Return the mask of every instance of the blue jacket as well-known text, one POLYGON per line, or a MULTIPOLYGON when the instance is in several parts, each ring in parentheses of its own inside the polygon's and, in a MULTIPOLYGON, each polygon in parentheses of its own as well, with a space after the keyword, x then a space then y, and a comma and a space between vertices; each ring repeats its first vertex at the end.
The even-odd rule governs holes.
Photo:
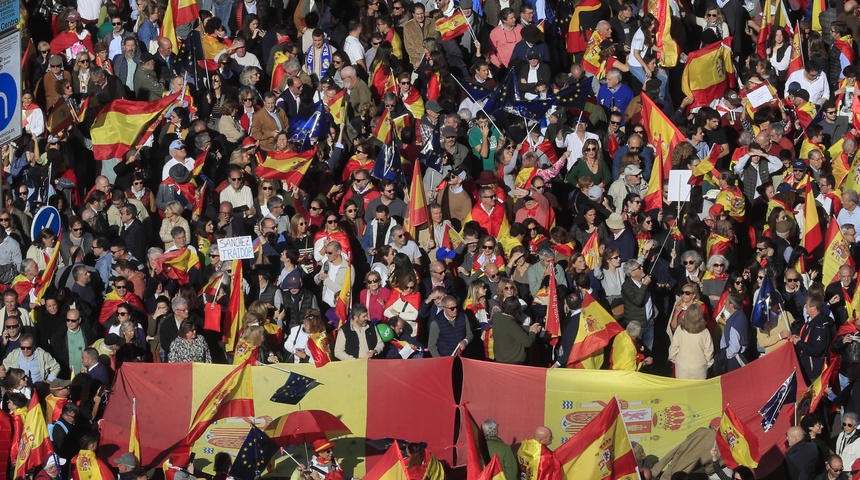
MULTIPOLYGON (((639 151, 639 155, 643 160, 643 177, 648 181, 652 169, 653 151, 651 148, 646 148, 647 139, 644 139, 643 144, 643 149, 639 151)), ((620 178, 622 161, 625 154, 629 152, 628 146, 624 145, 618 149, 613 159, 613 167, 612 165, 613 178, 620 178)))
POLYGON ((150 41, 158 41, 158 28, 148 19, 141 24, 138 33, 138 40, 143 44, 143 48, 148 49, 149 47, 150 41))
POLYGON ((612 92, 606 84, 603 84, 598 91, 597 100, 600 105, 604 107, 607 111, 611 111, 613 106, 617 108, 622 114, 627 111, 628 106, 634 97, 633 91, 625 83, 620 83, 617 87, 615 92, 612 92))

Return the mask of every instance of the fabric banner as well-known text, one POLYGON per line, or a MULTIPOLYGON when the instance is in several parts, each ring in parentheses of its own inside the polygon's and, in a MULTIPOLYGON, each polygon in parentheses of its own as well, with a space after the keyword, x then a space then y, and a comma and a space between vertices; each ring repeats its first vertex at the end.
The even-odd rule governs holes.
MULTIPOLYGON (((728 401, 741 420, 748 424, 757 437, 762 452, 766 452, 756 471, 758 478, 781 466, 780 452, 785 452, 784 435, 790 425, 792 405, 786 405, 774 428, 765 433, 759 424, 761 418, 757 411, 798 364, 791 346, 784 346, 754 362, 749 366, 718 378, 701 381, 671 379, 634 372, 600 371, 520 367, 463 359, 463 386, 461 402, 468 404, 476 423, 492 417, 500 426, 500 438, 507 443, 518 443, 532 437, 535 427, 545 425, 552 429, 554 436, 553 450, 568 440, 598 414, 614 395, 618 395, 631 441, 641 443, 647 454, 660 457, 679 444, 696 429, 708 426, 711 420, 721 417, 724 404, 728 401), (750 384, 760 388, 749 389, 750 384)), ((465 450, 461 446, 457 457, 465 459, 465 450)))
MULTIPOLYGON (((366 458, 365 439, 394 438, 428 442, 428 450, 442 460, 452 464, 453 452, 447 448, 451 443, 457 411, 451 380, 453 357, 412 362, 376 361, 334 362, 321 369, 307 364, 280 364, 273 367, 252 367, 256 418, 231 418, 216 421, 194 445, 193 452, 209 474, 216 452, 225 451, 235 456, 241 447, 252 420, 261 429, 280 416, 302 409, 318 409, 327 411, 338 417, 352 431, 352 435, 336 443, 335 454, 346 472, 360 477, 379 460, 383 451, 366 458), (321 383, 297 406, 271 402, 271 395, 287 381, 290 371, 309 376, 321 383), (406 408, 421 415, 409 415, 409 421, 392 421, 391 396, 410 400, 401 404, 406 408), (405 383, 404 379, 421 379, 405 383)), ((105 417, 99 455, 112 460, 127 450, 130 430, 132 399, 136 398, 138 427, 141 443, 142 465, 158 465, 187 433, 192 417, 205 398, 218 382, 235 367, 227 365, 195 364, 148 364, 126 363, 118 373, 105 417)))

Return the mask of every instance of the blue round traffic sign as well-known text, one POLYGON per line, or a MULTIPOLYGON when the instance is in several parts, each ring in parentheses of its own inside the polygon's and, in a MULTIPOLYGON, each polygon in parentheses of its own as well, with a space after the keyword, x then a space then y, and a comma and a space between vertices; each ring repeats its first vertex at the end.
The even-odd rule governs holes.
POLYGON ((35 213, 31 226, 30 238, 35 238, 40 231, 46 228, 50 228, 54 233, 55 235, 59 235, 61 227, 61 218, 57 209, 52 206, 44 206, 35 213))
POLYGON ((0 74, 0 131, 6 128, 15 116, 15 111, 18 104, 18 99, 17 97, 19 88, 16 84, 12 75, 4 72, 0 74))

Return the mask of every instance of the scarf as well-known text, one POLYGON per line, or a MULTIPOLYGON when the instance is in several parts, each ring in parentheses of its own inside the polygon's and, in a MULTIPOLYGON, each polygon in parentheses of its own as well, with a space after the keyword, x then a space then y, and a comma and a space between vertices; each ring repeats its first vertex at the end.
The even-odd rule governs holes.
POLYGON ((321 65, 316 65, 315 59, 316 55, 315 54, 316 48, 312 46, 308 50, 306 57, 306 65, 309 71, 318 75, 321 76, 328 70, 331 64, 331 49, 328 43, 324 42, 320 50, 319 56, 321 65))

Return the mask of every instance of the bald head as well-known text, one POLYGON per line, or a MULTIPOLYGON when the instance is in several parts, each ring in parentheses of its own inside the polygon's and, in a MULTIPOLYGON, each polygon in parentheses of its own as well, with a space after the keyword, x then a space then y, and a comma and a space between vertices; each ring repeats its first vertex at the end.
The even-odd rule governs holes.
POLYGON ((499 269, 498 266, 493 263, 488 263, 484 270, 485 275, 489 277, 493 277, 499 273, 499 269))
POLYGON ((537 427, 534 433, 534 439, 543 445, 548 445, 552 443, 553 435, 551 431, 547 426, 541 426, 537 427))
POLYGON ((786 436, 789 446, 792 446, 797 443, 804 439, 804 432, 802 428, 798 426, 795 426, 788 429, 786 436))

